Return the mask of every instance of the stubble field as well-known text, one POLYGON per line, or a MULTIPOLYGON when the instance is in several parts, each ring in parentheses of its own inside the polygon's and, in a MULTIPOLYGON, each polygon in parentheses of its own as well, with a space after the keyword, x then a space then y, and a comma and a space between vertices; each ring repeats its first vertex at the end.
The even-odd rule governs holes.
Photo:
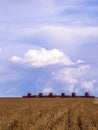
POLYGON ((26 99, 27 98, 0 98, 0 130, 98 130, 98 99, 74 98, 38 98, 34 99, 30 98, 26 99))

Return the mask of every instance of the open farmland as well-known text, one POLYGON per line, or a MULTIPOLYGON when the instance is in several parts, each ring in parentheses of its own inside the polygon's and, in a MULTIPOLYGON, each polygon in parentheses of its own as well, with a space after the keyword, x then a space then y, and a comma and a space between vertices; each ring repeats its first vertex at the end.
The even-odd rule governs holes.
POLYGON ((98 99, 86 98, 27 98, 1 98, 0 101, 0 130, 98 130, 98 99))

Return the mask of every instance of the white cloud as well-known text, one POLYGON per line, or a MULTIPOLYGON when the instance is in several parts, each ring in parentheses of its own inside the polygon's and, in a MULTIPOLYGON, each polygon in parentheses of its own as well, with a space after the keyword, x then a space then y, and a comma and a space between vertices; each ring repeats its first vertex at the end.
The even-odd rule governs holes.
POLYGON ((81 83, 83 88, 87 91, 91 91, 94 90, 94 85, 96 82, 96 80, 92 80, 90 81, 82 81, 82 83, 81 83))
POLYGON ((77 64, 81 64, 85 62, 83 60, 79 60, 78 59, 77 64))
MULTIPOLYGON (((22 0, 22 2, 16 1, 18 2, 11 2, 13 1, 8 2, 6 1, 7 4, 5 5, 4 3, 4 5, 0 7, 2 8, 4 6, 6 7, 5 14, 1 14, 2 17, 1 18, 8 21, 16 21, 16 23, 19 19, 20 23, 23 22, 22 20, 26 21, 27 22, 25 23, 29 23, 27 21, 32 21, 33 22, 29 24, 36 23, 56 23, 54 24, 61 22, 65 22, 65 25, 67 22, 67 24, 71 22, 71 24, 75 23, 77 23, 74 25, 78 25, 77 24, 79 20, 83 23, 84 21, 85 20, 80 20, 80 16, 79 18, 78 15, 78 14, 82 17, 85 15, 81 15, 79 14, 83 13, 83 11, 79 11, 80 13, 77 13, 77 11, 76 7, 80 6, 76 4, 84 2, 82 0, 82 2, 78 0, 73 0, 75 1, 70 0, 61 2, 62 1, 58 2, 54 0, 46 0, 48 1, 42 0, 41 1, 37 0, 36 2, 31 0, 29 1, 24 1, 24 5, 22 0), (71 16, 71 19, 68 13, 67 15, 68 10, 64 10, 65 14, 63 17, 62 14, 59 13, 63 12, 58 8, 65 8, 62 6, 72 6, 68 9, 71 10, 74 8, 75 12, 76 11, 74 15, 71 16), (6 11, 8 17, 6 17, 6 11), (7 7, 11 6, 10 7, 10 8, 7 7), (15 8, 14 6, 15 4, 15 8)), ((81 10, 80 7, 78 8, 81 10)), ((70 14, 72 14, 71 12, 70 14)), ((86 11, 85 12, 86 14, 86 11)), ((87 15, 86 16, 87 18, 87 15)))
POLYGON ((2 52, 2 49, 0 47, 0 52, 2 52))
MULTIPOLYGON (((40 25, 38 26, 30 25, 27 27, 16 25, 18 26, 12 25, 11 26, 9 31, 8 29, 7 33, 5 28, 4 30, 7 34, 6 38, 7 36, 8 41, 7 41, 11 47, 16 48, 13 45, 13 43, 14 41, 14 45, 20 46, 24 45, 23 49, 26 46, 34 46, 34 45, 46 48, 53 49, 51 48, 56 48, 62 50, 67 54, 69 55, 70 54, 75 55, 76 52, 81 45, 82 44, 96 43, 97 40, 98 42, 98 35, 97 37, 98 31, 98 27, 72 27, 61 25, 63 26, 54 25, 56 26, 50 25, 52 26, 46 25, 40 25)), ((6 47, 8 45, 7 43, 6 47)), ((6 42, 5 40, 4 42, 6 42)), ((9 46, 8 48, 10 48, 9 46)), ((12 53, 12 50, 11 51, 12 53)))
POLYGON ((77 67, 70 68, 72 67, 65 68, 61 68, 58 72, 53 73, 54 78, 59 81, 67 84, 67 85, 66 89, 71 92, 74 91, 74 88, 77 83, 79 83, 81 78, 83 78, 83 77, 87 72, 90 67, 89 65, 80 65, 77 67))
POLYGON ((81 66, 70 68, 72 67, 64 68, 63 68, 56 73, 55 75, 55 79, 65 82, 72 83, 76 83, 77 82, 76 78, 78 78, 85 74, 90 67, 89 65, 79 65, 81 66))
POLYGON ((89 37, 91 36, 92 37, 98 38, 97 37, 96 33, 98 32, 98 28, 90 27, 73 27, 59 26, 49 26, 44 29, 47 30, 48 33, 51 32, 51 36, 52 36, 56 39, 62 41, 64 40, 65 42, 65 44, 73 43, 74 41, 74 44, 79 44, 80 38, 84 40, 85 40, 89 37), (77 40, 78 42, 79 43, 76 42, 77 40))
POLYGON ((84 44, 96 42, 97 39, 98 41, 98 35, 97 37, 98 29, 97 27, 75 27, 59 26, 44 26, 40 28, 39 29, 34 36, 38 38, 40 41, 44 41, 44 44, 46 44, 46 46, 59 48, 64 49, 66 52, 69 51, 71 52, 72 50, 77 48, 82 44, 84 44))
POLYGON ((11 59, 12 62, 13 60, 13 63, 20 63, 22 60, 22 58, 15 56, 14 55, 11 59))
POLYGON ((49 93, 53 91, 52 88, 48 87, 46 87, 43 89, 43 93, 49 93))
POLYGON ((36 67, 41 67, 49 65, 61 64, 62 65, 71 65, 73 64, 69 57, 67 56, 62 52, 57 49, 47 50, 43 48, 39 49, 33 49, 27 50, 29 51, 25 54, 24 58, 22 58, 15 56, 11 57, 10 60, 11 61, 14 63, 22 64, 26 64, 27 66, 36 67))

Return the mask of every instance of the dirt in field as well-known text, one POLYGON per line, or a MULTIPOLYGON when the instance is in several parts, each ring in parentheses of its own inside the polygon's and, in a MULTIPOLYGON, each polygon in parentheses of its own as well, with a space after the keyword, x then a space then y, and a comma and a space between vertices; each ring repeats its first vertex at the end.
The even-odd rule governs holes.
POLYGON ((0 130, 98 130, 98 104, 95 103, 93 103, 98 101, 98 99, 94 99, 72 98, 45 98, 30 99, 22 98, 15 98, 11 99, 6 98, 4 99, 0 99, 0 130))

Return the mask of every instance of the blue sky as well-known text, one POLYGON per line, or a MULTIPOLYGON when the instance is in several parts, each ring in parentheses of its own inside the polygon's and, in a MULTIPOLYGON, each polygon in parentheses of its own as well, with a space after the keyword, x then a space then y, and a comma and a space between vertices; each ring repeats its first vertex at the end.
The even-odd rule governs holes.
POLYGON ((16 0, 0 0, 0 96, 20 96, 24 95, 28 92, 32 92, 34 94, 41 92, 45 94, 52 92, 59 94, 62 92, 69 94, 72 92, 77 92, 77 94, 83 95, 86 90, 92 95, 98 96, 98 57, 97 53, 98 47, 98 0, 46 0, 27 0, 16 0))

